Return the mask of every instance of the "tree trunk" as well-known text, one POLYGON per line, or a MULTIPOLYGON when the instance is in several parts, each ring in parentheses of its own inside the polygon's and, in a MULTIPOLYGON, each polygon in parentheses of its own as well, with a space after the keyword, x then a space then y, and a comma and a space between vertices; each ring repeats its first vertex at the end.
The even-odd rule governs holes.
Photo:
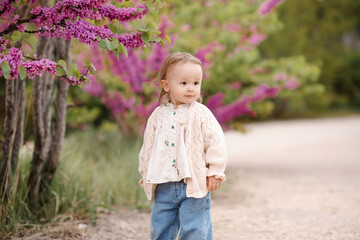
POLYGON ((6 195, 9 178, 9 173, 11 164, 10 163, 14 138, 14 132, 16 111, 15 98, 15 80, 6 80, 6 92, 5 109, 4 132, 3 155, 2 159, 0 159, 1 174, 0 177, 0 193, 4 193, 4 197, 6 195))
MULTIPOLYGON (((50 112, 51 100, 49 92, 51 88, 49 89, 52 81, 47 74, 40 77, 38 76, 34 78, 33 97, 33 112, 34 132, 34 149, 28 182, 30 203, 34 206, 38 204, 40 183, 41 179, 41 171, 46 158, 50 144, 50 120, 51 122, 50 112)), ((42 37, 39 44, 40 47, 37 48, 37 56, 43 58, 50 58, 52 54, 52 47, 51 47, 53 40, 42 37)))
MULTIPOLYGON (((48 188, 56 171, 59 161, 63 140, 65 134, 66 112, 66 102, 68 87, 66 81, 59 79, 54 79, 53 75, 44 74, 42 78, 35 78, 34 85, 34 100, 33 104, 34 112, 34 131, 35 139, 34 152, 31 167, 31 171, 28 182, 29 190, 29 195, 31 204, 36 207, 39 203, 40 194, 42 193, 45 199, 48 194, 48 188), (54 108, 53 125, 51 121, 51 108, 53 102, 54 108), (55 99, 52 98, 55 93, 55 99)), ((63 59, 69 63, 70 41, 58 39, 47 40, 41 38, 42 43, 47 46, 38 51, 38 56, 43 53, 46 58, 53 60, 63 59)))
POLYGON ((11 168, 12 172, 14 172, 17 166, 19 155, 20 149, 23 143, 24 120, 25 116, 25 88, 26 84, 25 80, 21 80, 20 78, 16 79, 16 90, 17 94, 16 99, 16 110, 17 108, 16 117, 16 125, 15 136, 14 140, 12 153, 11 158, 11 168))
MULTIPOLYGON (((0 161, 0 193, 7 189, 10 174, 10 170, 14 171, 17 165, 19 154, 19 152, 23 142, 23 132, 25 109, 25 81, 19 79, 13 80, 6 80, 6 97, 5 110, 4 133, 3 157, 0 161)), ((17 12, 21 19, 26 18, 31 10, 25 5, 17 12)), ((20 42, 14 46, 18 48, 21 48, 20 42)))
MULTIPOLYGON (((43 173, 44 175, 44 181, 42 185, 42 192, 45 191, 50 184, 52 180, 58 166, 61 151, 66 128, 66 100, 67 96, 68 88, 66 81, 60 79, 56 79, 56 91, 57 95, 54 104, 54 122, 52 132, 52 140, 49 154, 48 154, 46 162, 43 173)), ((70 59, 70 41, 60 40, 62 39, 56 39, 56 54, 57 58, 65 60, 69 65, 70 59)))

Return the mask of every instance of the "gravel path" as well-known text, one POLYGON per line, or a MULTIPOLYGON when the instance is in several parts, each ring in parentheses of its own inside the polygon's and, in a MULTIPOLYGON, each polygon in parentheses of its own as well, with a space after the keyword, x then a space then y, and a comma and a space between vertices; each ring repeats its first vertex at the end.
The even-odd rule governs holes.
MULTIPOLYGON (((307 240, 311 239, 322 240, 360 240, 360 116, 346 117, 309 120, 277 121, 264 123, 251 124, 247 126, 247 135, 228 131, 226 138, 229 154, 229 161, 227 171, 228 180, 219 191, 213 194, 212 211, 214 234, 214 239, 245 240, 281 240, 292 239, 307 240)), ((57 239, 148 239, 150 211, 144 211, 120 209, 118 214, 100 214, 96 228, 80 223, 71 223, 72 230, 65 226, 61 227, 61 231, 73 233, 57 239)), ((50 235, 44 232, 23 239, 40 239, 46 235, 48 240, 50 235)))

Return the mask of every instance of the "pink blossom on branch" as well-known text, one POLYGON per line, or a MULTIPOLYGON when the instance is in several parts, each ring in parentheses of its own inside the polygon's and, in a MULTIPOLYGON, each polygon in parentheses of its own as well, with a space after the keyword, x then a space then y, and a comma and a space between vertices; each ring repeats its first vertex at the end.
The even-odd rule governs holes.
POLYGON ((251 45, 256 46, 257 46, 263 41, 266 39, 266 35, 261 33, 255 33, 251 35, 248 39, 248 41, 249 41, 251 45))
POLYGON ((103 84, 100 82, 95 80, 95 79, 92 75, 90 78, 90 81, 87 82, 83 88, 83 90, 93 96, 98 97, 102 96, 104 93, 104 88, 105 90, 104 84, 103 84))
POLYGON ((64 0, 58 2, 52 7, 41 7, 39 6, 31 10, 31 13, 37 16, 31 22, 35 23, 38 27, 45 26, 49 27, 55 24, 60 24, 64 21, 69 20, 73 21, 77 19, 81 19, 102 20, 107 18, 112 22, 115 18, 121 22, 126 22, 131 21, 136 19, 140 19, 150 11, 147 8, 144 4, 139 4, 132 8, 119 8, 119 9, 112 5, 108 5, 102 6, 109 1, 83 0, 64 0))
POLYGON ((286 72, 281 72, 283 73, 276 74, 273 78, 273 80, 274 82, 279 81, 285 81, 287 79, 287 75, 286 72))
MULTIPOLYGON (((13 47, 11 47, 11 48, 6 56, 5 56, 0 53, 0 66, 3 61, 8 62, 10 66, 10 70, 9 75, 10 75, 10 79, 14 79, 15 78, 19 75, 17 66, 21 65, 23 59, 23 55, 21 50, 17 48, 13 47)), ((4 75, 3 74, 3 73, 0 68, 0 76, 4 75)))
POLYGON ((261 101, 266 98, 274 98, 279 93, 280 89, 280 87, 270 87, 266 84, 262 84, 259 86, 255 87, 253 91, 254 91, 253 97, 250 98, 251 102, 256 102, 261 101))
POLYGON ((285 0, 267 0, 265 1, 261 4, 259 9, 258 12, 263 15, 265 15, 269 13, 279 4, 285 0))
POLYGON ((213 42, 204 47, 199 49, 195 54, 196 57, 200 59, 202 63, 204 68, 209 67, 210 67, 212 63, 210 62, 208 58, 215 48, 216 47, 219 45, 217 42, 213 42))
POLYGON ((301 85, 297 80, 295 77, 290 77, 290 79, 285 83, 284 87, 290 90, 293 90, 297 88, 301 85))
POLYGON ((47 72, 52 74, 56 74, 56 63, 48 59, 43 59, 39 60, 29 60, 25 62, 22 64, 25 68, 27 72, 29 78, 32 79, 37 75, 42 75, 43 72, 47 72))
POLYGON ((0 16, 11 16, 14 12, 15 8, 12 4, 12 2, 17 3, 17 0, 13 1, 9 0, 0 0, 0 16))
POLYGON ((208 98, 206 105, 208 108, 213 109, 217 108, 218 107, 223 104, 224 94, 220 92, 208 98))

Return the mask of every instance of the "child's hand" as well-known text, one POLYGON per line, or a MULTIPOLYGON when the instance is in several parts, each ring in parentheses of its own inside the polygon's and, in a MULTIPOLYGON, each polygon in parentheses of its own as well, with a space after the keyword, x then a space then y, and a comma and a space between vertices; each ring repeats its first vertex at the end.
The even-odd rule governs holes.
POLYGON ((212 192, 213 191, 217 190, 220 186, 222 181, 223 180, 215 178, 215 176, 211 176, 207 177, 207 185, 208 191, 212 192))

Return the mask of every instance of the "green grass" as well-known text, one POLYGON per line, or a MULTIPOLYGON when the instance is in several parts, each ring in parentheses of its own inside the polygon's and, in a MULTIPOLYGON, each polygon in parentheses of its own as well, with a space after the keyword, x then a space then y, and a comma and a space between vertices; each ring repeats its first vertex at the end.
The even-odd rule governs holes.
POLYGON ((125 206, 129 208, 148 208, 149 204, 138 182, 140 177, 137 171, 138 165, 138 155, 141 145, 141 139, 130 140, 120 136, 118 132, 101 132, 93 130, 88 130, 75 133, 65 139, 60 162, 49 192, 50 201, 40 209, 39 214, 34 215, 28 207, 26 195, 27 195, 26 182, 29 172, 32 150, 25 151, 20 157, 18 170, 14 173, 11 193, 7 202, 2 201, 1 210, 1 236, 17 230, 17 228, 47 222, 56 222, 68 219, 80 218, 92 219, 95 223, 96 215, 99 211, 106 209, 111 210, 113 206, 118 205, 125 206))

